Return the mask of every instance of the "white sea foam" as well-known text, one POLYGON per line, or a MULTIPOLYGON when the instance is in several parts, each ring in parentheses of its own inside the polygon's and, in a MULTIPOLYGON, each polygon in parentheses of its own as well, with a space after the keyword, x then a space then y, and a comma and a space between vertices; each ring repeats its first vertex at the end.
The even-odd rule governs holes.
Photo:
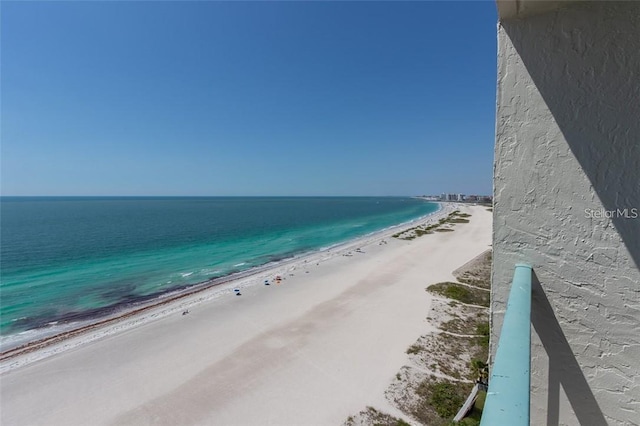
POLYGON ((37 340, 53 336, 79 327, 83 323, 77 322, 60 324, 56 321, 49 324, 47 327, 27 330, 13 334, 3 335, 0 336, 0 351, 6 351, 37 340))

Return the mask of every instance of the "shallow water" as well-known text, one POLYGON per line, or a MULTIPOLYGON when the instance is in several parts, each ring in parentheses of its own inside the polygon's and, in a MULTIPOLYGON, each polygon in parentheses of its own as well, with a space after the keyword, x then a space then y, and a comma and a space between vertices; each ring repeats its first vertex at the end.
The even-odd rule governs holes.
POLYGON ((411 198, 385 197, 135 197, 1 197, 1 233, 0 332, 5 336, 60 323, 99 316, 126 305, 156 297, 164 293, 306 252, 320 249, 432 213, 438 209, 437 204, 411 198))

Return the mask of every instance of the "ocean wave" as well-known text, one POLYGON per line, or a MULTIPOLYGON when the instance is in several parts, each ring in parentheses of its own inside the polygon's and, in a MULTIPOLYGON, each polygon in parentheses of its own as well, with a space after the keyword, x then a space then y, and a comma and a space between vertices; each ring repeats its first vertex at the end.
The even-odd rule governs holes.
POLYGON ((6 351, 23 345, 35 341, 53 336, 73 329, 78 327, 78 322, 63 324, 56 321, 49 323, 43 327, 25 330, 17 333, 0 335, 0 351, 6 351))

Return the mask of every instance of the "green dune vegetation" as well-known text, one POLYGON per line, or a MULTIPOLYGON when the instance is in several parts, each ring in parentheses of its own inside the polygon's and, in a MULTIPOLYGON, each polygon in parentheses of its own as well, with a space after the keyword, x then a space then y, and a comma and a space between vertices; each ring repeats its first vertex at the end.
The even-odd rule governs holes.
POLYGON ((360 412, 357 416, 349 416, 344 425, 347 426, 369 425, 384 426, 409 426, 410 424, 403 420, 379 411, 374 408, 369 406, 364 410, 360 412))
POLYGON ((429 286, 427 290, 439 295, 462 303, 478 305, 488 307, 490 300, 490 294, 486 289, 472 286, 470 285, 451 282, 444 282, 429 286))
POLYGON ((457 210, 451 213, 446 217, 441 219, 436 223, 429 225, 419 225, 417 226, 392 235, 395 238, 406 240, 411 240, 424 235, 432 234, 435 232, 450 232, 454 231, 453 227, 457 224, 470 223, 468 218, 472 216, 467 213, 462 213, 457 210))
MULTIPOLYGON (((426 290, 435 296, 428 320, 434 331, 421 337, 406 350, 410 361, 398 372, 385 393, 388 400, 405 414, 406 418, 423 425, 436 426, 448 426, 453 425, 478 426, 486 394, 481 390, 472 409, 459 423, 452 420, 464 403, 477 379, 486 380, 489 339, 489 324, 488 311, 490 291, 491 251, 488 250, 454 272, 457 282, 444 282, 431 285, 426 290)), ((371 406, 359 413, 348 418, 344 425, 350 426, 365 425, 397 426, 407 424, 405 420, 380 412, 371 406)))

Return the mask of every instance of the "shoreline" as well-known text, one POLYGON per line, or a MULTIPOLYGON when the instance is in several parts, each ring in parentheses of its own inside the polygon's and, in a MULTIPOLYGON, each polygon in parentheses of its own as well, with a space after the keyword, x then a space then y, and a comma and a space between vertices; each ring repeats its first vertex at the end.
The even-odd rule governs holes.
MULTIPOLYGON (((201 303, 232 294, 234 288, 244 288, 263 284, 264 279, 272 280, 277 276, 281 276, 285 279, 292 272, 310 263, 318 265, 357 247, 369 245, 385 239, 402 230, 406 230, 418 225, 434 223, 457 208, 458 203, 429 201, 439 205, 439 209, 432 213, 324 248, 299 254, 242 271, 190 285, 185 288, 168 290, 158 294, 146 301, 129 303, 118 310, 117 306, 103 308, 114 312, 85 320, 61 325, 62 331, 52 333, 36 339, 4 348, 0 353, 0 374, 4 373, 103 338, 117 334, 196 306, 201 303)), ((32 330, 46 332, 45 328, 32 330)))
POLYGON ((367 405, 414 423, 394 405, 386 392, 390 384, 399 383, 398 372, 411 361, 408 350, 420 337, 438 331, 428 318, 438 301, 426 288, 435 283, 454 280, 452 272, 491 246, 492 214, 480 206, 451 205, 453 209, 470 214, 468 222, 449 222, 442 226, 451 232, 436 232, 411 239, 393 238, 396 228, 291 262, 252 276, 213 288, 75 336, 9 360, 5 365, 14 367, 0 376, 1 409, 0 422, 17 426, 37 424, 58 425, 81 424, 108 425, 124 424, 189 425, 338 425, 367 405), (280 274, 283 282, 265 286, 262 281, 280 274), (234 296, 234 287, 241 288, 242 297, 234 296))

